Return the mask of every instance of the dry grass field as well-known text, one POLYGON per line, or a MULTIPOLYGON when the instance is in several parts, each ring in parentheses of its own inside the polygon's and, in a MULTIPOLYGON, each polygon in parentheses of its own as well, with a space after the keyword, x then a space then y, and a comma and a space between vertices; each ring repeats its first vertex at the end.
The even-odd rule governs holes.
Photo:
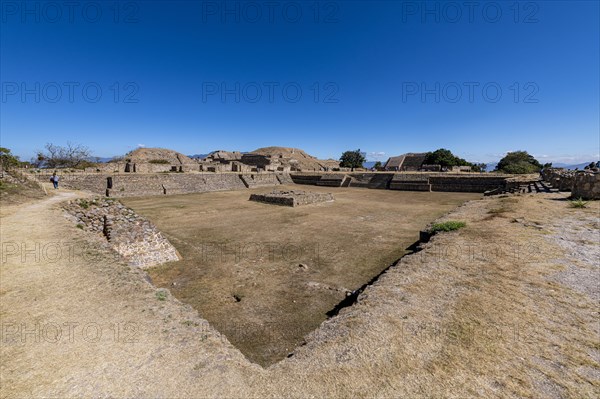
MULTIPOLYGON (((0 268, 0 398, 45 397, 131 397, 252 398, 309 397, 348 398, 594 398, 600 396, 600 332, 599 315, 600 201, 593 201, 580 209, 570 207, 565 194, 534 194, 487 198, 469 202, 441 218, 467 222, 459 231, 437 234, 420 252, 405 256, 359 296, 357 303, 324 322, 305 337, 306 344, 295 349, 292 356, 265 368, 251 362, 209 323, 203 313, 148 284, 143 272, 120 261, 102 243, 102 239, 90 236, 62 217, 60 202, 84 193, 60 191, 56 196, 20 206, 2 207, 0 229, 3 252, 0 268), (60 256, 36 248, 56 248, 56 244, 73 249, 60 256), (29 251, 14 251, 14 244, 29 251)), ((387 194, 378 190, 356 190, 356 195, 387 194)), ((343 206, 343 190, 334 191, 343 206)), ((238 193, 221 193, 223 199, 238 193)))
MULTIPOLYGON (((253 362, 266 366, 282 359, 302 343, 305 335, 316 328, 327 318, 327 314, 351 291, 358 289, 406 253, 406 248, 418 240, 418 232, 432 221, 470 199, 481 198, 480 194, 458 193, 430 193, 359 189, 334 189, 310 186, 305 189, 316 192, 334 192, 335 202, 291 208, 248 201, 250 193, 246 191, 217 192, 188 195, 122 200, 125 204, 154 222, 176 247, 183 257, 182 261, 169 263, 148 272, 157 286, 167 288, 181 301, 190 304, 253 362)), ((269 192, 270 188, 261 188, 251 192, 269 192)))

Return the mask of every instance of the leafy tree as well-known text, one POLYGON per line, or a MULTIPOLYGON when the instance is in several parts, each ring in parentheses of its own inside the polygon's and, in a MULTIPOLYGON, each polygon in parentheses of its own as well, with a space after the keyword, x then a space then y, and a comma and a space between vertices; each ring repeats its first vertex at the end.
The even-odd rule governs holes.
POLYGON ((0 147, 0 163, 2 167, 2 169, 7 170, 16 167, 20 165, 19 157, 12 154, 10 149, 4 147, 0 147))
POLYGON ((441 165, 442 167, 465 166, 473 166, 473 164, 463 159, 456 156, 449 150, 442 148, 432 152, 428 152, 424 161, 424 164, 431 165, 441 165))
POLYGON ((350 168, 354 169, 355 168, 361 168, 366 159, 359 149, 354 151, 347 151, 343 153, 340 159, 340 167, 350 168))
POLYGON ((66 146, 60 146, 49 143, 45 146, 46 151, 38 151, 37 158, 40 164, 48 168, 79 168, 89 166, 92 164, 89 160, 91 153, 88 148, 80 144, 73 144, 68 142, 66 146))
POLYGON ((380 161, 376 161, 373 167, 375 170, 379 170, 382 169, 383 165, 382 167, 382 162, 380 161))
POLYGON ((509 152, 505 157, 501 159, 496 167, 496 170, 502 172, 510 174, 526 174, 539 172, 542 166, 533 156, 524 151, 516 151, 514 152, 509 152))
POLYGON ((551 163, 546 163, 543 165, 543 169, 550 168, 552 168, 552 163, 550 162, 551 163))
POLYGON ((487 167, 487 164, 483 163, 472 164, 472 171, 477 172, 485 172, 487 167))

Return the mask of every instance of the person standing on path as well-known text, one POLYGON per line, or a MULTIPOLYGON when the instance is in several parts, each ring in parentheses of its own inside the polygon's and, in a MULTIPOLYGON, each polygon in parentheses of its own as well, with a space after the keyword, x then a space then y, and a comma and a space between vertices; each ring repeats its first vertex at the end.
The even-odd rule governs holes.
POLYGON ((50 179, 53 184, 54 188, 54 189, 58 189, 58 186, 59 178, 56 173, 56 171, 55 171, 50 179))

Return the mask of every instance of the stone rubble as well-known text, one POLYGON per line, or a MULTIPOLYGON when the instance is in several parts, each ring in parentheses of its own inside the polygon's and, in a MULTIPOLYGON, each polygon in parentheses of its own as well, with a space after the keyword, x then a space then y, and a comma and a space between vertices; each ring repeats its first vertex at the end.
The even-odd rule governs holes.
POLYGON ((87 231, 104 236, 110 247, 125 259, 130 265, 142 268, 146 268, 167 262, 180 260, 177 251, 152 223, 114 199, 106 198, 96 198, 91 200, 80 199, 67 202, 64 207, 67 212, 72 215, 77 226, 87 231))

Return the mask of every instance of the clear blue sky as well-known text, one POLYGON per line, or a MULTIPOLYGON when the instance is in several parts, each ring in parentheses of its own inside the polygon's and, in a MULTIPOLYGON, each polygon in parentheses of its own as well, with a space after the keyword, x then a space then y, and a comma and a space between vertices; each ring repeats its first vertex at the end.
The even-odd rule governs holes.
POLYGON ((525 149, 543 161, 576 163, 599 158, 600 12, 599 1, 477 2, 473 9, 461 2, 423 2, 389 1, 305 1, 235 2, 207 1, 121 1, 116 9, 113 1, 79 1, 75 7, 63 2, 30 1, 25 3, 1 0, 1 143, 26 160, 47 143, 63 144, 68 141, 85 144, 98 156, 118 155, 139 146, 172 148, 187 154, 204 153, 218 149, 250 151, 259 147, 275 145, 301 148, 320 158, 338 158, 344 150, 360 148, 373 160, 408 152, 420 152, 444 147, 472 161, 494 161, 510 150, 525 149))

